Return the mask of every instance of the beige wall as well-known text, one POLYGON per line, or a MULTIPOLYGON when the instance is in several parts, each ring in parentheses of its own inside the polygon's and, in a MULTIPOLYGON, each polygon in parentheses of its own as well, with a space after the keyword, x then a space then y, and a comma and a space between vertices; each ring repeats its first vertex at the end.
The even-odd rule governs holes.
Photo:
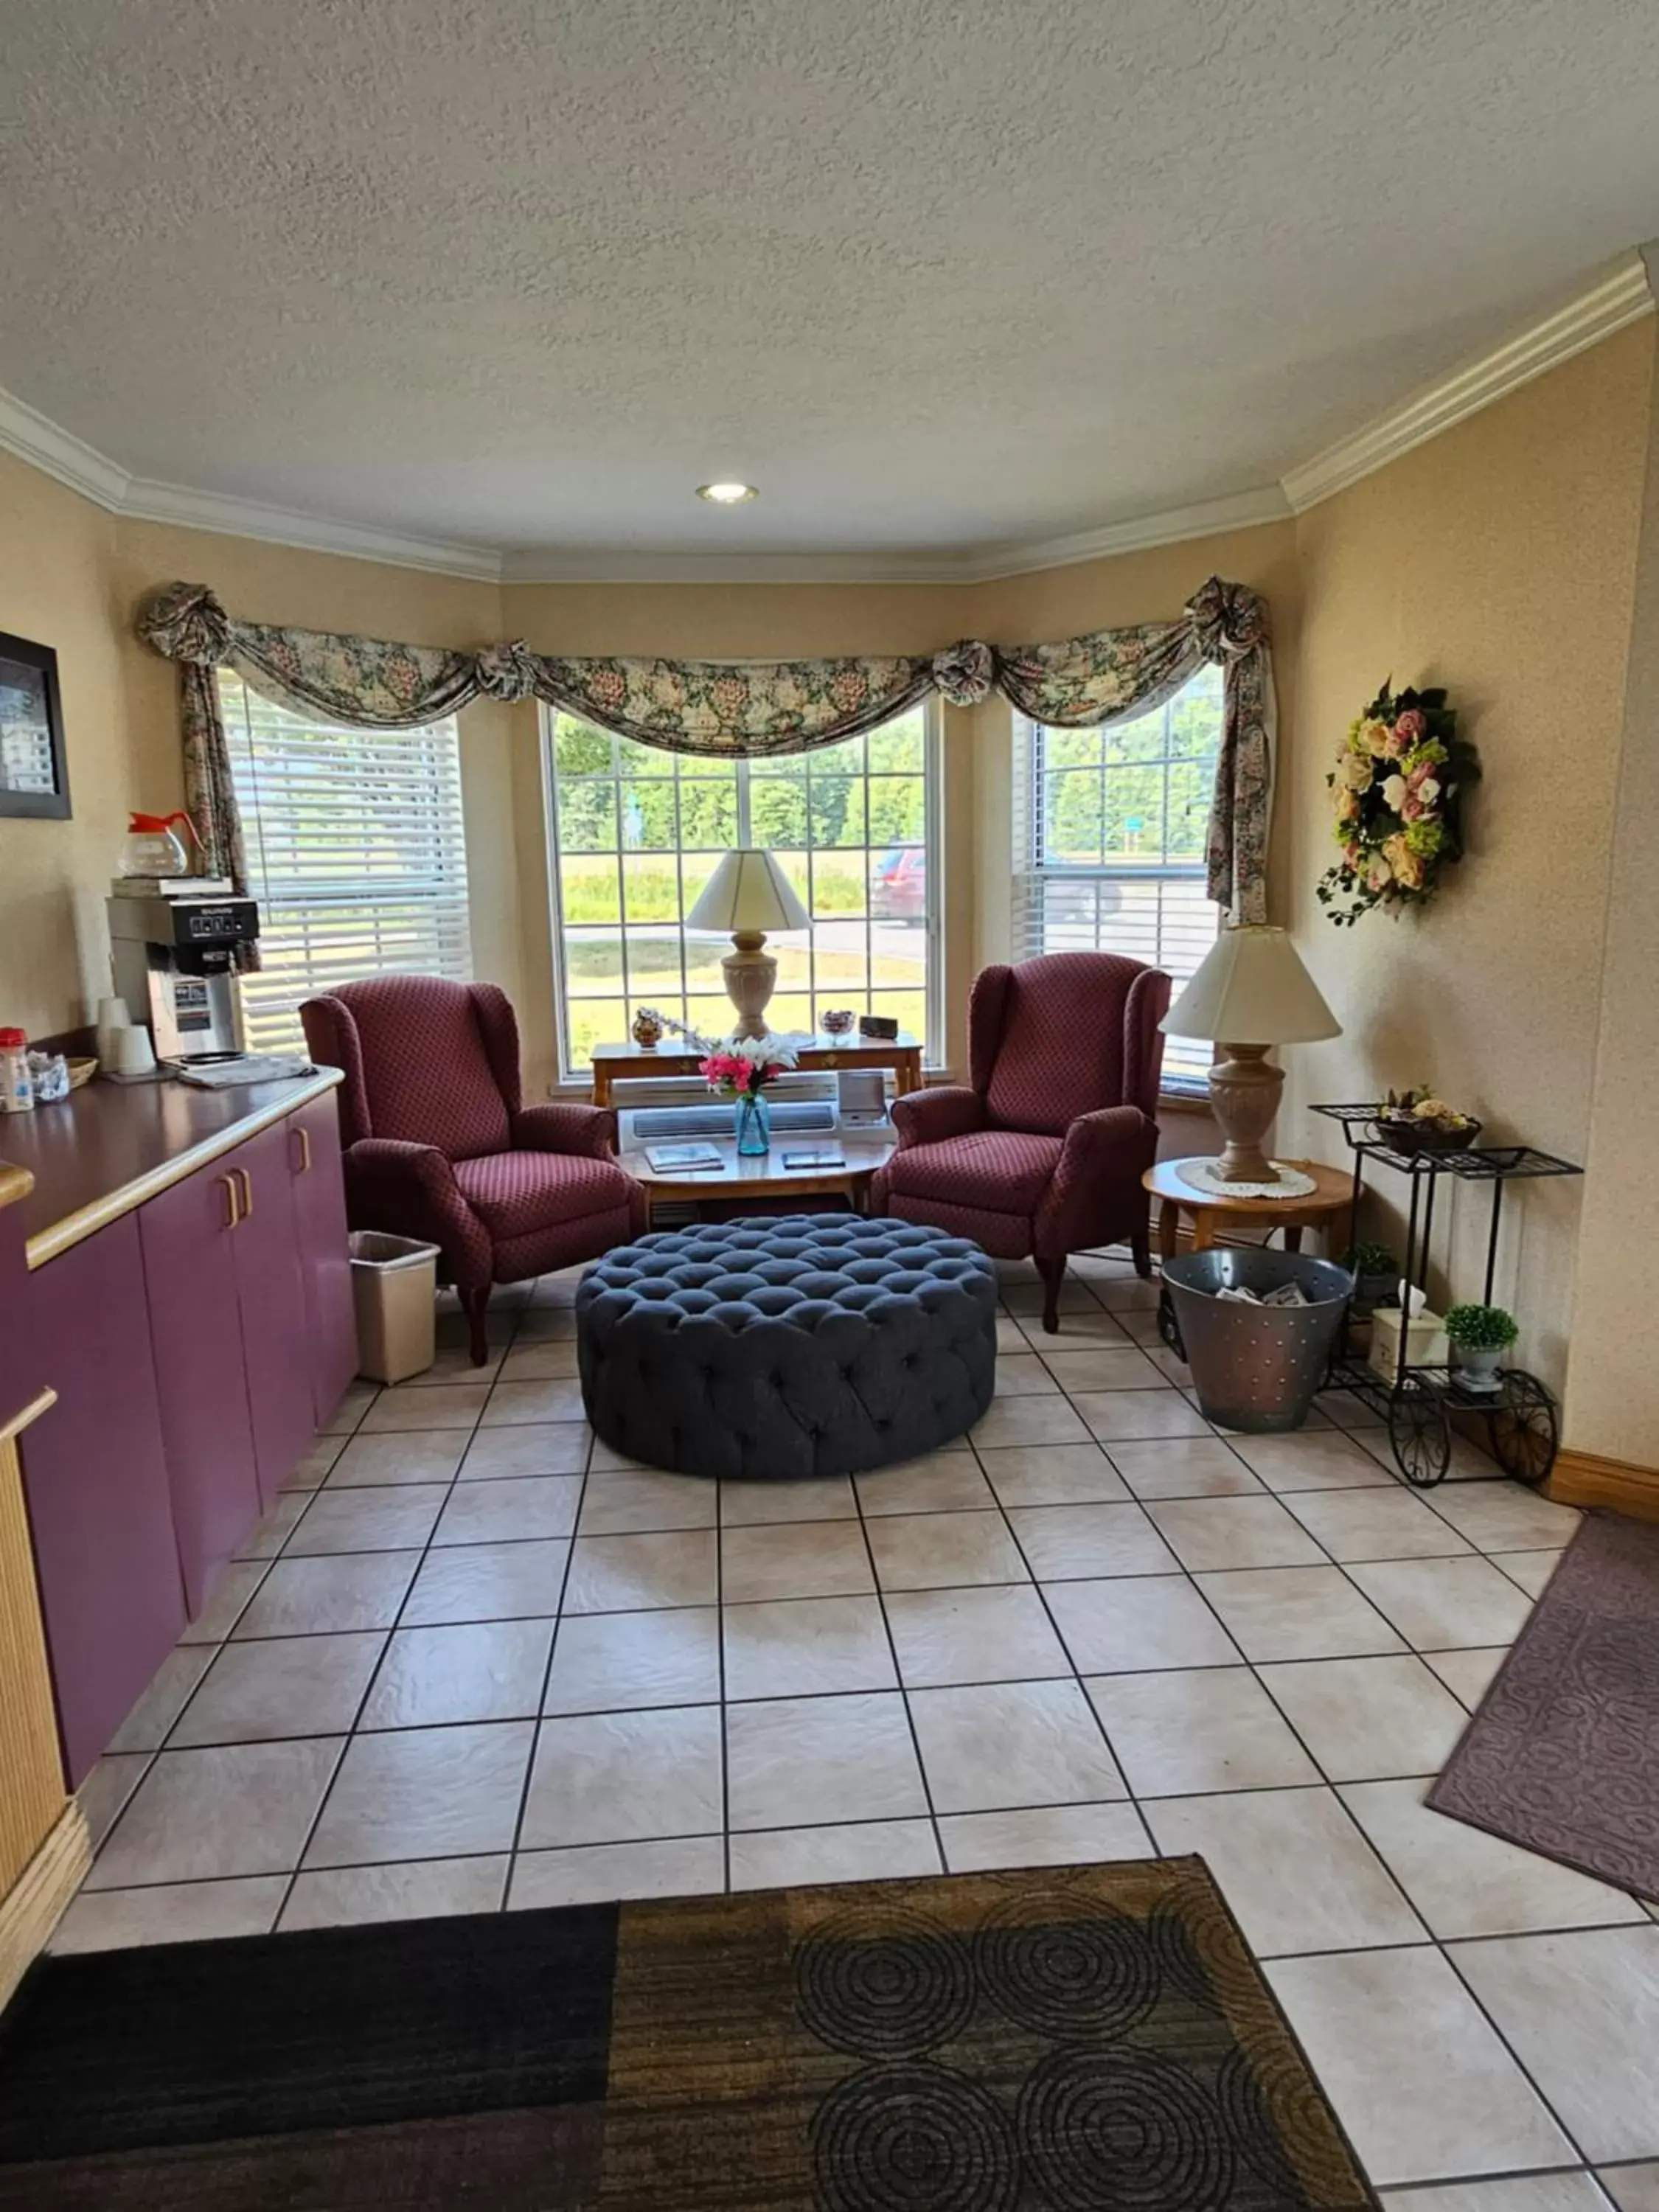
MULTIPOLYGON (((0 1024, 21 1026, 38 1036, 80 1024, 88 1003, 107 984, 107 943, 102 929, 101 899, 117 863, 126 811, 167 772, 167 753, 155 754, 130 733, 112 579, 115 519, 27 465, 0 453, 0 629, 57 647, 73 815, 66 821, 0 818, 0 1024)), ((177 776, 161 782, 158 795, 166 804, 177 776)))
MULTIPOLYGON (((1589 1147, 1610 849, 1650 407, 1655 324, 1648 319, 1304 514, 1295 526, 1302 607, 1294 734, 1281 756, 1275 900, 1346 1031, 1339 1041, 1291 1051, 1280 1147, 1336 1158, 1335 1132, 1300 1110, 1311 1099, 1376 1099, 1387 1087, 1425 1082, 1484 1120, 1492 1138, 1523 1139, 1583 1164, 1589 1147), (1447 684, 1486 775, 1470 810, 1471 850, 1429 910, 1397 920, 1373 913, 1352 929, 1332 927, 1313 897, 1330 852, 1326 771, 1349 721, 1388 676, 1397 684, 1447 684)), ((1510 1193, 1495 1293, 1522 1322, 1519 1358, 1559 1387, 1565 1376, 1583 1184, 1553 1181, 1510 1193)), ((1480 1296, 1486 1200, 1465 1189, 1431 1283, 1435 1297, 1480 1296)), ((1379 1172, 1379 1228, 1397 1229, 1380 1205, 1404 1187, 1379 1172)))

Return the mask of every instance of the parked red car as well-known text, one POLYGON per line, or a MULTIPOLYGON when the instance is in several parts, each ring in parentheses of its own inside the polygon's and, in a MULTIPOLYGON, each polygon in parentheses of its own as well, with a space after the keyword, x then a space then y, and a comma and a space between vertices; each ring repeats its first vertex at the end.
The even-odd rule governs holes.
POLYGON ((918 917, 925 912, 927 896, 925 848, 893 846, 887 848, 873 866, 870 895, 872 915, 880 918, 918 917))

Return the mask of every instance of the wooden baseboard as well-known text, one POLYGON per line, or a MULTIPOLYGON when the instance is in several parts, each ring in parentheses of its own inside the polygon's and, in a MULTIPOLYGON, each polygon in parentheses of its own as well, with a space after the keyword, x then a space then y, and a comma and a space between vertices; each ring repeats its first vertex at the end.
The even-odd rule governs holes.
POLYGON ((30 1963, 45 1945, 91 1863, 91 1847, 85 1818, 78 1804, 71 1799, 15 1885, 0 1904, 0 2008, 8 2001, 30 1963))
POLYGON ((1546 1488, 1547 1497, 1571 1506, 1605 1506, 1638 1518, 1659 1520, 1659 1469, 1563 1447, 1559 1452, 1546 1488))

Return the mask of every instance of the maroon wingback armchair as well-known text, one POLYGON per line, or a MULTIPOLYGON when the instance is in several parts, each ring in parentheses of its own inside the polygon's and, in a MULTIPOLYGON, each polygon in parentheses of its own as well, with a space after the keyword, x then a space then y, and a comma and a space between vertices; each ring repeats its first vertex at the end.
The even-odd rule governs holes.
POLYGON ((457 1287, 470 1319, 473 1363, 487 1359, 485 1316, 490 1288, 594 1257, 646 1230, 644 1194, 615 1162, 613 1115, 583 1103, 522 1106, 517 1025, 510 1002, 498 987, 416 976, 382 976, 304 1002, 300 1012, 313 1060, 344 1072, 339 1096, 349 1225, 428 1240, 441 1247, 440 1273, 457 1287))
POLYGON ((1147 1197, 1140 1179, 1157 1155, 1156 1113, 1164 1040, 1158 1024, 1170 1003, 1170 977, 1127 957, 1084 951, 1044 956, 1015 966, 988 967, 975 981, 969 1010, 970 1085, 929 1089, 896 1099, 892 1109, 898 1148, 872 1181, 871 1209, 973 1237, 996 1257, 1034 1256, 1045 1286, 1044 1329, 1058 1330, 1058 1295, 1068 1252, 1127 1240, 1141 1275, 1151 1274, 1147 1197))

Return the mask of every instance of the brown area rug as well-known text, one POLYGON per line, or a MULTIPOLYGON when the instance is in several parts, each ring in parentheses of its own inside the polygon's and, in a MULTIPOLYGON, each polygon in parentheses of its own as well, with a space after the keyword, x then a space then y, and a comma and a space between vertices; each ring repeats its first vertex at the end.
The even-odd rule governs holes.
POLYGON ((492 2212, 1375 2212, 1376 2201, 1201 1860, 1188 1858, 380 1925, 49 1960, 33 1970, 0 2025, 0 2206, 38 2212, 413 2212, 464 2206, 492 2212))
POLYGON ((1428 1797, 1435 1809, 1647 1898, 1659 1900, 1659 1525, 1599 1512, 1586 1518, 1428 1797))

